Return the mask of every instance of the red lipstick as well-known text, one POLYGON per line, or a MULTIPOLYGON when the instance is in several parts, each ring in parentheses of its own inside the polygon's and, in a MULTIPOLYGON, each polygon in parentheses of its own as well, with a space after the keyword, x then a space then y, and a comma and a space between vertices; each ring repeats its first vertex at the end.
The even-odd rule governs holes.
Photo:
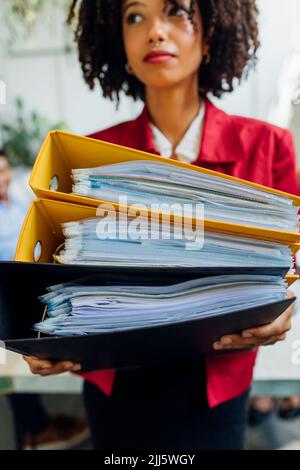
POLYGON ((144 59, 145 62, 150 63, 160 63, 168 61, 173 58, 175 57, 175 55, 167 51, 159 50, 157 51, 153 51, 147 55, 144 59))

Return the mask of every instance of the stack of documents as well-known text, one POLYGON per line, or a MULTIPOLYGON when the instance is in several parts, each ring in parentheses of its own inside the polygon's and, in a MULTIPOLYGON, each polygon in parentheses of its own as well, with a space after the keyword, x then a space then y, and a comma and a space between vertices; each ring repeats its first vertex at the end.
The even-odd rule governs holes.
POLYGON ((140 231, 139 238, 131 238, 128 234, 130 230, 130 220, 116 220, 108 217, 105 222, 108 227, 116 223, 116 232, 109 237, 102 237, 103 233, 99 233, 99 224, 101 219, 95 218, 62 224, 65 237, 64 249, 54 258, 59 264, 69 264, 162 267, 199 267, 203 266, 234 267, 281 267, 288 268, 293 266, 292 253, 290 247, 284 244, 213 232, 205 231, 203 239, 191 232, 185 231, 180 239, 176 239, 176 232, 164 233, 164 223, 159 223, 146 228, 140 231))
POLYGON ((221 337, 272 322, 282 314, 295 300, 286 298, 287 283, 293 283, 295 276, 287 274, 293 266, 293 256, 299 248, 299 214, 300 198, 295 196, 216 172, 115 145, 54 130, 47 137, 36 161, 30 181, 31 186, 38 199, 32 202, 20 234, 15 263, 5 263, 0 271, 0 308, 0 338, 8 349, 22 354, 55 361, 72 361, 80 363, 85 371, 138 367, 154 367, 158 365, 199 360, 200 355, 214 355, 213 343, 221 337), (22 287, 20 295, 15 294, 14 285, 22 287), (24 315, 25 304, 29 315, 24 315))
POLYGON ((286 296, 286 283, 280 276, 244 275, 224 275, 212 277, 205 277, 171 285, 128 285, 124 284, 99 286, 82 285, 71 283, 58 285, 48 288, 48 293, 39 299, 47 306, 47 319, 35 325, 37 331, 51 335, 62 336, 70 336, 137 329, 167 325, 195 320, 248 309, 275 302, 284 300, 286 296))
POLYGON ((121 197, 125 197, 128 205, 151 207, 154 204, 196 204, 204 204, 204 218, 220 221, 247 225, 278 230, 299 231, 298 209, 290 198, 260 189, 254 186, 248 186, 241 182, 228 180, 219 176, 200 173, 192 169, 179 168, 164 162, 146 161, 131 161, 87 169, 77 169, 72 171, 73 181, 73 193, 78 195, 115 202, 119 202, 121 197))

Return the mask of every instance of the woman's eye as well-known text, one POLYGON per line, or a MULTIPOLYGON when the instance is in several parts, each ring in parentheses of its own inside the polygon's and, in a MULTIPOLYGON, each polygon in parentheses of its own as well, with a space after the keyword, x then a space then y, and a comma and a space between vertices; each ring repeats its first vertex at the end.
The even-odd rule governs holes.
POLYGON ((188 17, 189 13, 186 9, 182 7, 175 6, 170 9, 169 14, 171 16, 184 17, 188 17))
POLYGON ((142 20, 142 16, 139 14, 135 13, 131 13, 131 15, 130 13, 126 19, 126 22, 129 24, 134 24, 138 23, 142 20))

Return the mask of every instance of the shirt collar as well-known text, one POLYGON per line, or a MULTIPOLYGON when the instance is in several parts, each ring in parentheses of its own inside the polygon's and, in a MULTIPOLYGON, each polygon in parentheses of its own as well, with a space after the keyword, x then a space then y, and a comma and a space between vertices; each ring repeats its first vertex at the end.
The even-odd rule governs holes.
MULTIPOLYGON (((202 101, 199 111, 181 140, 175 150, 178 160, 187 163, 194 163, 198 158, 201 140, 202 128, 205 112, 205 103, 202 101)), ((162 156, 170 158, 172 155, 172 145, 166 137, 154 124, 150 123, 150 125, 152 132, 155 146, 162 156)))

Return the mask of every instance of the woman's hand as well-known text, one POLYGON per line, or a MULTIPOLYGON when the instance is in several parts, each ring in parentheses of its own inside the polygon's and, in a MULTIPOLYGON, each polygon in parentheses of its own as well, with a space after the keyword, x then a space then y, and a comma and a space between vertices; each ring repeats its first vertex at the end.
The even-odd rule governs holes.
POLYGON ((32 373, 37 375, 46 376, 64 373, 67 372, 77 372, 81 370, 81 365, 69 361, 53 362, 32 357, 22 356, 29 366, 32 373))
MULTIPOLYGON (((287 332, 291 329, 291 318, 295 307, 294 303, 274 321, 267 325, 243 331, 241 334, 227 335, 222 337, 219 341, 215 342, 213 346, 215 350, 234 350, 250 348, 255 348, 264 345, 273 345, 279 341, 283 341, 286 337, 287 332)), ((287 297, 289 298, 294 297, 293 293, 287 290, 287 297)))

